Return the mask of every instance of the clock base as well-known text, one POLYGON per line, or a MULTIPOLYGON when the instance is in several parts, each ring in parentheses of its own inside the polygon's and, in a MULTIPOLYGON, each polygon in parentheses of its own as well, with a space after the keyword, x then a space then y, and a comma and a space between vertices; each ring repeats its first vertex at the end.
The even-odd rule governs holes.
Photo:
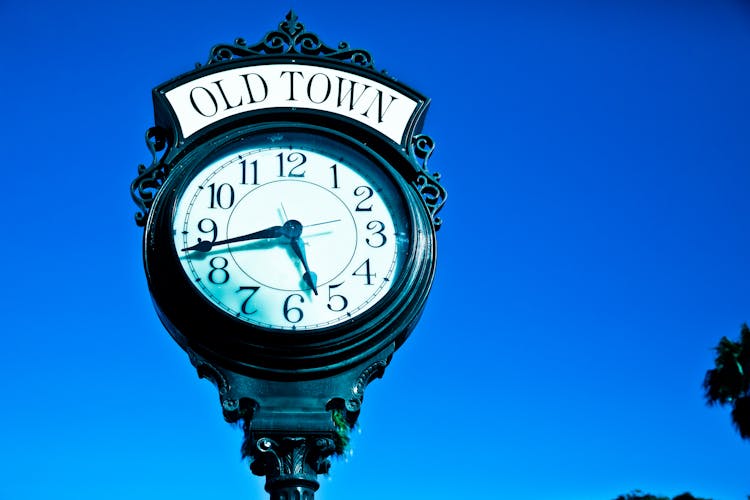
POLYGON ((250 469, 253 474, 266 477, 265 489, 270 493, 271 500, 312 500, 319 486, 317 475, 328 473, 331 467, 330 456, 344 453, 351 427, 355 424, 361 408, 365 390, 370 381, 383 375, 396 346, 391 344, 375 355, 342 372, 332 373, 315 379, 291 381, 263 379, 237 373, 230 369, 210 362, 193 352, 190 357, 201 378, 207 378, 217 385, 225 420, 231 423, 241 423, 244 433, 242 456, 250 459, 250 469))

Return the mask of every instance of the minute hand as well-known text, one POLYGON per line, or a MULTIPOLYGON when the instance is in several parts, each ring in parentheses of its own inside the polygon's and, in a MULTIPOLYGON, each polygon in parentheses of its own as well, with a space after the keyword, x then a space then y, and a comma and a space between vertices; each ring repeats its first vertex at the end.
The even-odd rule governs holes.
POLYGON ((281 226, 274 226, 255 232, 223 240, 215 241, 204 240, 200 241, 195 245, 182 249, 182 251, 189 251, 193 250, 201 252, 207 252, 211 250, 213 246, 224 244, 261 239, 266 239, 277 238, 286 235, 281 226))

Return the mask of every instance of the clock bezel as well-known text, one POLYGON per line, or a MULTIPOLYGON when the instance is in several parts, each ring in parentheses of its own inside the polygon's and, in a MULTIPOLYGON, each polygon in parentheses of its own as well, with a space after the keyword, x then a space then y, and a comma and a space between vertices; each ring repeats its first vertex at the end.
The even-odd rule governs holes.
POLYGON ((280 121, 240 127, 214 134, 183 149, 170 162, 169 175, 155 200, 148 220, 144 243, 144 262, 151 295, 161 320, 178 343, 200 355, 245 372, 260 373, 273 378, 305 375, 316 376, 323 372, 338 371, 371 356, 390 344, 400 345, 407 337, 423 309, 434 275, 435 250, 434 229, 423 203, 403 174, 415 168, 406 153, 374 135, 351 136, 329 127, 302 122, 297 115, 295 122, 280 121), (295 332, 261 327, 233 317, 205 297, 190 281, 179 262, 172 235, 172 221, 178 199, 194 174, 207 165, 214 152, 246 139, 276 132, 323 136, 353 149, 386 175, 399 192, 405 212, 405 224, 410 236, 405 259, 389 291, 372 307, 351 319, 333 326, 295 332))

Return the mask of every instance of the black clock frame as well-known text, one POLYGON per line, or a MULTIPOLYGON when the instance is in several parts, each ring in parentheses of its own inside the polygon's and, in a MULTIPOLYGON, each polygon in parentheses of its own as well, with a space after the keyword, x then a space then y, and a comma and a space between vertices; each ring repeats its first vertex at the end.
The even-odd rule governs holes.
POLYGON ((335 128, 312 124, 335 120, 315 112, 296 113, 294 122, 277 121, 220 131, 183 149, 172 161, 172 167, 151 208, 144 236, 144 262, 150 290, 160 318, 170 333, 181 346, 234 371, 274 379, 314 378, 344 370, 372 356, 390 344, 401 345, 415 325, 425 304, 435 273, 435 234, 430 216, 418 192, 403 178, 403 172, 415 170, 409 156, 362 129, 355 135, 338 132, 344 124, 335 124, 335 128), (409 247, 406 261, 389 292, 367 311, 342 324, 311 331, 289 332, 260 327, 235 318, 208 301, 189 281, 179 262, 173 243, 173 215, 180 188, 190 180, 185 176, 196 172, 211 154, 245 138, 295 132, 322 136, 356 150, 385 172, 399 190, 408 214, 409 247))

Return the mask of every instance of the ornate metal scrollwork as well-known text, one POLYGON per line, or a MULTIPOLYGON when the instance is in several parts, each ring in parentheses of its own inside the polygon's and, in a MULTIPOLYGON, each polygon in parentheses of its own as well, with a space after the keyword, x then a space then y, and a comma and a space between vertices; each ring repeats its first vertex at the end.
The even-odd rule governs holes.
POLYGON ((254 440, 247 440, 242 455, 251 457, 250 469, 253 474, 266 477, 266 489, 271 495, 271 499, 285 499, 312 500, 319 485, 316 475, 329 473, 331 465, 329 458, 335 451, 333 440, 324 437, 306 436, 285 436, 272 438, 264 436, 254 440))
MULTIPOLYGON (((268 32, 260 42, 254 45, 248 45, 244 39, 240 38, 236 39, 234 44, 220 44, 213 47, 206 65, 208 65, 239 58, 267 55, 294 54, 329 57, 337 60, 351 63, 374 71, 373 60, 369 52, 361 49, 352 49, 347 42, 342 42, 335 48, 324 44, 316 34, 305 31, 304 25, 300 23, 297 14, 290 10, 284 20, 278 26, 278 30, 268 32)), ((201 67, 200 62, 195 67, 201 67)))
POLYGON ((268 437, 262 437, 256 441, 253 457, 257 462, 259 467, 263 466, 263 473, 258 475, 285 476, 303 475, 308 473, 325 474, 330 468, 330 462, 327 458, 334 453, 333 441, 327 438, 317 437, 283 437, 278 442, 268 437))
POLYGON ((349 412, 358 412, 363 401, 365 389, 372 379, 382 377, 388 362, 387 360, 378 360, 363 371, 360 375, 351 389, 352 397, 345 402, 345 409, 349 412))
POLYGON ((447 192, 439 182, 441 177, 437 172, 431 173, 428 171, 427 164, 435 146, 433 140, 428 136, 423 134, 414 136, 411 143, 413 156, 416 158, 421 168, 413 181, 415 187, 422 198, 429 212, 433 219, 435 230, 439 230, 442 224, 441 218, 437 217, 437 213, 441 210, 447 199, 447 192))
POLYGON ((218 390, 224 419, 230 423, 235 423, 243 419, 251 420, 257 408, 257 402, 249 398, 242 398, 238 399, 233 396, 231 383, 222 371, 193 352, 189 352, 190 361, 196 368, 199 378, 211 380, 218 390))
POLYGON ((138 165, 138 175, 131 184, 130 189, 132 198, 140 210, 135 215, 135 221, 138 226, 145 226, 149 211, 156 195, 165 179, 167 173, 163 164, 157 156, 157 152, 164 150, 167 142, 165 131, 158 127, 152 127, 147 130, 145 137, 146 144, 152 156, 152 162, 148 167, 142 164, 138 165))

